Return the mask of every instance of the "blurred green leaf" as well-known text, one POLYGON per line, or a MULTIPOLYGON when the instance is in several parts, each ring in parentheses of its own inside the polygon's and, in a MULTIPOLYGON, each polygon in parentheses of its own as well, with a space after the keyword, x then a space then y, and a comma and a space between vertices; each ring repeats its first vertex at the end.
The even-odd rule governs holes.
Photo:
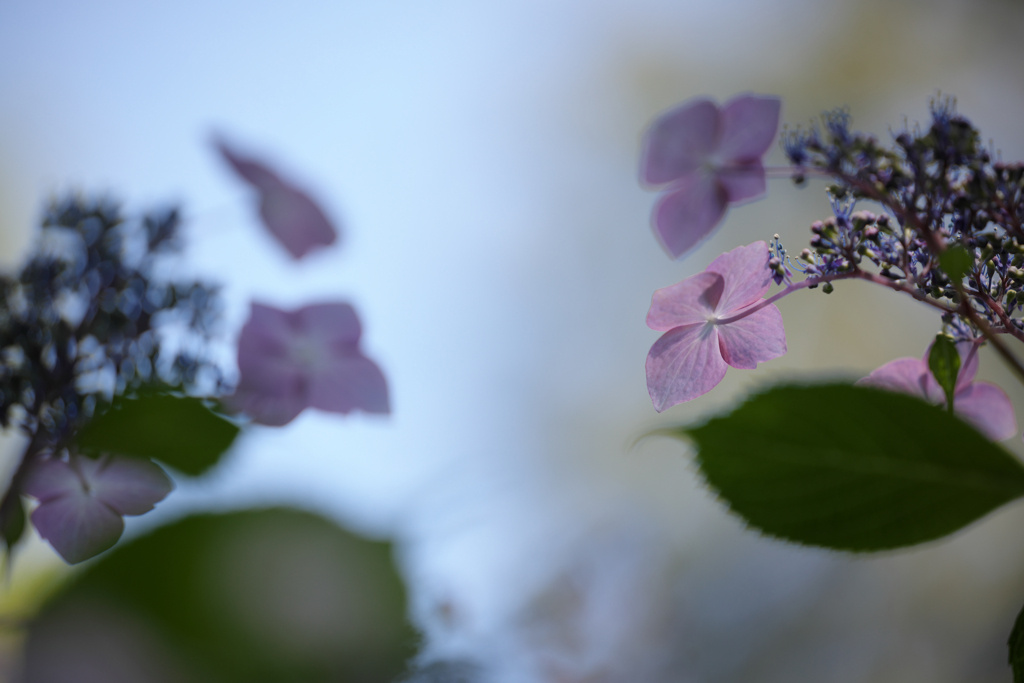
POLYGON ((1017 460, 954 416, 915 397, 876 389, 845 385, 781 386, 752 397, 727 416, 712 419, 702 426, 681 428, 673 433, 693 438, 699 450, 698 463, 707 481, 737 514, 765 533, 799 543, 851 551, 874 551, 913 545, 948 535, 1005 503, 1024 494, 1024 468, 1017 460))
POLYGON ((1013 672, 1013 677, 1014 683, 1024 683, 1024 608, 1018 615, 1008 640, 1008 662, 1013 672))
POLYGON ((955 344, 949 336, 940 333, 936 337, 929 354, 928 363, 930 371, 946 395, 948 412, 952 413, 954 409, 954 397, 957 378, 960 368, 961 360, 955 344))
POLYGON ((148 393, 134 398, 118 398, 108 411, 91 420, 77 437, 77 445, 83 451, 89 453, 108 452, 131 456, 158 459, 180 471, 193 476, 201 474, 214 465, 233 442, 239 431, 238 427, 209 410, 200 399, 163 393, 148 393))
POLYGON ((22 536, 25 528, 26 518, 23 501, 17 490, 9 490, 0 505, 0 534, 8 551, 15 546, 22 536))
POLYGON ((358 538, 319 516, 286 508, 192 516, 112 549, 75 578, 30 626, 25 653, 27 681, 76 680, 77 671, 91 671, 97 680, 139 683, 174 680, 219 683, 386 683, 400 676, 416 649, 417 638, 406 617, 406 592, 392 560, 390 544, 358 538), (53 672, 58 667, 64 678, 44 677, 40 672, 53 672))
POLYGON ((972 255, 962 246, 958 245, 952 245, 940 254, 939 259, 941 268, 950 278, 954 282, 960 282, 970 271, 974 264, 972 255))

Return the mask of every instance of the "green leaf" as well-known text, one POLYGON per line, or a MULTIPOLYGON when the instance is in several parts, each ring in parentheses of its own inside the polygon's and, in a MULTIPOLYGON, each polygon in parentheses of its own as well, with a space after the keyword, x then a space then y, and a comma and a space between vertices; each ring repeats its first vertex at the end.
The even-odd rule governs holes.
POLYGON ((912 396, 865 387, 837 385, 776 387, 751 398, 727 416, 715 418, 698 427, 681 428, 674 433, 696 441, 700 469, 706 479, 736 513, 762 532, 799 543, 851 551, 876 551, 922 543, 950 534, 1007 502, 1024 495, 1024 468, 1017 460, 962 421, 939 408, 912 396))
POLYGON ((307 512, 280 508, 191 516, 115 547, 76 575, 29 626, 25 648, 26 670, 45 670, 53 680, 80 680, 82 671, 91 671, 96 680, 162 680, 233 683, 356 683, 393 681, 402 673, 416 649, 417 637, 407 618, 406 590, 394 564, 390 544, 358 537, 326 519, 307 512))
POLYGON ((948 412, 952 413, 954 409, 954 397, 957 378, 960 368, 961 360, 955 344, 949 336, 942 334, 938 334, 931 348, 928 361, 929 369, 946 395, 948 412))
POLYGON ((974 264, 974 260, 970 253, 962 246, 958 245, 952 245, 940 254, 939 259, 940 265, 942 269, 950 278, 954 282, 960 282, 970 271, 974 264))
POLYGON ((9 490, 0 506, 0 534, 8 551, 14 547, 21 538, 25 529, 26 517, 23 502, 17 490, 9 490))
POLYGON ((1023 608, 1017 617, 1008 641, 1008 662, 1012 669, 1014 683, 1024 683, 1024 610, 1023 608))
POLYGON ((233 442, 239 431, 238 427, 209 410, 200 399, 152 392, 135 398, 118 398, 107 412, 96 417, 85 426, 76 439, 78 447, 85 453, 108 452, 131 456, 158 459, 184 473, 195 476, 201 474, 214 465, 233 442))

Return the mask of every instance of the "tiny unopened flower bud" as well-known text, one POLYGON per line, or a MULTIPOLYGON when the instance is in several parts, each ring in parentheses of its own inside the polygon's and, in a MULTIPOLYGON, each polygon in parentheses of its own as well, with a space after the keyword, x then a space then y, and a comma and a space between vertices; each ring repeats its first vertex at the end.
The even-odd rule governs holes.
POLYGON ((804 248, 801 252, 799 258, 809 263, 814 263, 814 258, 812 252, 808 249, 804 248))
POLYGON ((820 235, 824 229, 824 225, 822 221, 815 221, 811 226, 811 232, 816 235, 820 235))
POLYGON ((863 234, 864 238, 869 240, 876 241, 879 233, 879 229, 874 226, 869 226, 864 229, 863 234))
POLYGON ((1017 293, 1015 290, 1011 290, 1007 292, 1005 300, 1008 305, 1013 305, 1017 299, 1017 293))
POLYGON ((890 224, 890 218, 888 214, 883 214, 876 216, 876 221, 879 226, 886 227, 890 224))
POLYGON ((875 214, 869 211, 859 211, 851 214, 850 218, 855 229, 862 230, 867 225, 873 224, 875 222, 876 218, 875 214))
POLYGON ((826 294, 831 294, 834 290, 834 286, 830 283, 825 283, 822 287, 822 291, 826 294))

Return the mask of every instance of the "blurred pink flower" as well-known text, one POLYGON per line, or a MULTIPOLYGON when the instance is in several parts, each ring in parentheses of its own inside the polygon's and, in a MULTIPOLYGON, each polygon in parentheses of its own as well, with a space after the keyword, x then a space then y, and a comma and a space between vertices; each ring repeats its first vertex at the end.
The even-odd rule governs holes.
POLYGON ((309 305, 291 313, 253 302, 250 317, 242 329, 238 350, 240 380, 236 393, 227 400, 230 405, 248 414, 257 422, 269 425, 287 424, 308 406, 341 414, 357 409, 374 413, 389 413, 387 382, 377 365, 363 355, 359 348, 361 329, 356 313, 350 305, 341 303, 309 305))
POLYGON ((653 123, 644 137, 641 176, 644 183, 655 186, 669 185, 654 209, 653 220, 655 231, 665 249, 676 258, 693 248, 712 232, 724 216, 728 205, 754 199, 766 193, 766 182, 762 158, 774 140, 778 126, 781 102, 777 97, 744 94, 733 98, 720 108, 710 99, 693 99, 664 114, 653 123))
POLYGON ((337 238, 337 232, 318 205, 304 192, 281 180, 278 175, 262 163, 240 156, 220 141, 217 146, 221 154, 239 176, 257 190, 260 196, 260 215, 265 226, 295 259, 299 259, 315 248, 333 244, 337 238))
MULTIPOLYGON (((963 363, 958 376, 953 400, 954 412, 993 441, 1004 440, 1016 434, 1017 426, 1011 401, 1002 389, 991 383, 980 381, 973 381, 978 369, 978 358, 973 342, 963 342, 956 344, 963 363)), ((915 395, 937 405, 946 405, 945 393, 933 376, 928 366, 929 347, 923 360, 909 357, 893 360, 870 373, 868 377, 861 379, 857 384, 915 395)))
POLYGON ((123 515, 139 515, 149 511, 173 489, 173 483, 159 466, 149 460, 105 454, 97 459, 81 456, 71 456, 67 461, 53 457, 43 457, 32 463, 22 491, 40 501, 30 517, 34 527, 68 563, 74 564, 90 558, 114 545, 124 530, 123 515))
POLYGON ((781 313, 773 303, 753 310, 769 288, 773 272, 768 268, 769 253, 767 243, 760 241, 723 254, 713 261, 705 271, 654 293, 646 322, 650 328, 666 332, 651 348, 646 363, 648 390, 658 413, 673 405, 693 399, 709 391, 724 378, 728 366, 752 370, 757 364, 783 355, 787 349, 781 313))

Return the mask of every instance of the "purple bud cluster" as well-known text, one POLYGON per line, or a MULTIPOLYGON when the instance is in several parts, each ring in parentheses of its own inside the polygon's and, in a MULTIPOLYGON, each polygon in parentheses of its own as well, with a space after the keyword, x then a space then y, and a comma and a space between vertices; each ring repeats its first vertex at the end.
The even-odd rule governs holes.
POLYGON ((155 212, 138 219, 126 218, 115 204, 73 197, 54 201, 47 210, 35 251, 16 277, 0 276, 0 422, 5 428, 14 424, 49 448, 57 446, 90 417, 99 405, 144 383, 161 383, 189 388, 201 381, 218 388, 221 380, 215 366, 204 359, 201 350, 217 318, 219 307, 215 289, 198 282, 174 282, 155 275, 160 259, 176 249, 177 210, 155 212), (162 328, 173 324, 179 336, 173 351, 164 348, 162 328))
POLYGON ((798 167, 797 176, 812 174, 830 176, 838 182, 830 187, 835 216, 812 224, 811 253, 804 256, 811 276, 854 271, 867 261, 875 265, 878 275, 948 308, 947 322, 973 338, 981 335, 984 326, 1024 339, 1024 324, 1013 315, 1021 310, 1024 277, 1024 164, 1002 164, 980 142, 980 134, 967 119, 956 113, 952 99, 933 101, 930 127, 896 132, 892 148, 885 149, 874 137, 850 131, 848 114, 838 111, 824 116, 824 134, 816 127, 787 134, 782 144, 791 161, 798 167), (959 246, 968 259, 962 273, 942 266, 943 252, 959 246), (879 203, 886 213, 851 212, 860 199, 879 203))

